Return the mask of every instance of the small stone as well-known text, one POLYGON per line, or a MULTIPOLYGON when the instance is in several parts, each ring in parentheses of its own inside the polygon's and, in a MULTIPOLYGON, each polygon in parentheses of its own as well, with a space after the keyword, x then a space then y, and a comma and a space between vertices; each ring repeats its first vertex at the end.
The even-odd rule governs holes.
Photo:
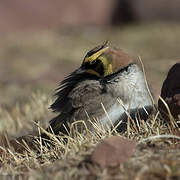
POLYGON ((122 163, 128 160, 132 155, 135 151, 136 147, 136 142, 126 138, 124 138, 117 136, 113 136, 111 137, 104 140, 104 141, 97 145, 94 151, 91 156, 91 158, 92 162, 101 166, 102 167, 112 167, 117 166, 122 163))

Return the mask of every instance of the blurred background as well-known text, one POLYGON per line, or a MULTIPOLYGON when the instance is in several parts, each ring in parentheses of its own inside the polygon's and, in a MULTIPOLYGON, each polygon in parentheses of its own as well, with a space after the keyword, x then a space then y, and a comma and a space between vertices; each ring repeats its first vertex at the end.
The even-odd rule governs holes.
POLYGON ((180 51, 179 47, 180 41, 180 0, 153 0, 149 1, 139 0, 68 0, 33 0, 29 1, 21 0, 0 0, 0 106, 8 108, 13 106, 17 103, 26 102, 33 92, 39 91, 45 93, 49 98, 53 98, 54 90, 58 85, 61 80, 73 70, 80 65, 83 58, 87 51, 108 39, 111 45, 122 49, 136 59, 140 56, 145 66, 147 78, 151 81, 156 97, 159 95, 161 86, 169 68, 180 59, 180 51))

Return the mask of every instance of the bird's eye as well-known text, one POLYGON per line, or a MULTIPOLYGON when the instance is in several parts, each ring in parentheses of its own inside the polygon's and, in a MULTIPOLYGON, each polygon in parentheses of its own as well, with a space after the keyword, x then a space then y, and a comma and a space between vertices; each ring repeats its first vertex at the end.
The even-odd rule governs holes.
POLYGON ((93 60, 95 61, 91 61, 91 65, 93 65, 97 63, 97 60, 93 60))

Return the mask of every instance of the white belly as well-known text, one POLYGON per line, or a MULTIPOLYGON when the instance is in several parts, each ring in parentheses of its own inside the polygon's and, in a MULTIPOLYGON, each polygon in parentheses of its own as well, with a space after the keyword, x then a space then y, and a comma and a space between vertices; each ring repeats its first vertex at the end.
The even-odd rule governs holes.
POLYGON ((116 104, 112 106, 112 107, 108 112, 105 110, 103 111, 105 111, 104 115, 101 119, 101 123, 104 128, 107 129, 107 127, 111 127, 118 122, 125 120, 122 118, 126 116, 122 116, 124 113, 128 116, 126 117, 131 117, 130 114, 130 109, 135 109, 144 108, 145 112, 146 111, 144 107, 150 105, 149 102, 145 103, 147 102, 139 103, 137 105, 137 101, 134 100, 132 104, 123 104, 123 102, 122 101, 118 99, 116 104))
POLYGON ((112 108, 107 113, 106 109, 103 118, 102 116, 100 123, 101 121, 102 126, 105 128, 107 128, 107 126, 112 127, 119 119, 123 113, 127 111, 127 107, 123 106, 118 103, 116 103, 116 104, 112 106, 112 108))

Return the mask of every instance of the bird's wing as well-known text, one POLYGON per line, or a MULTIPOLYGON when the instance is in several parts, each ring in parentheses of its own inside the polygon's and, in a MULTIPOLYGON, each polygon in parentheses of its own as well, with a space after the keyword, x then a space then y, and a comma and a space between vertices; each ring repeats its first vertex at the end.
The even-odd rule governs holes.
POLYGON ((72 89, 70 93, 68 95, 65 102, 60 114, 56 117, 50 121, 50 125, 53 130, 54 133, 58 135, 59 131, 65 133, 64 125, 66 126, 68 122, 71 123, 75 120, 82 120, 86 121, 89 117, 97 116, 103 113, 104 113, 101 106, 101 102, 102 102, 104 98, 103 87, 98 80, 86 80, 76 85, 76 87, 72 89))

